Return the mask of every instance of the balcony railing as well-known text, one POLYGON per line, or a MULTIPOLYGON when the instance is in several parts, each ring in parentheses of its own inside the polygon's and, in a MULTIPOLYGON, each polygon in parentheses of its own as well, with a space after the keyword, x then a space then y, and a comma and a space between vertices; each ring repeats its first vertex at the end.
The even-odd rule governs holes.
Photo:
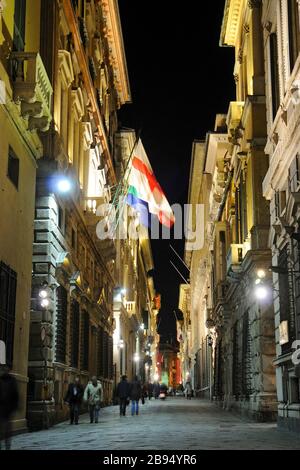
POLYGON ((130 301, 132 302, 127 301, 126 303, 126 307, 127 311, 130 316, 135 314, 136 312, 136 302, 134 301, 130 301))
POLYGON ((243 260, 244 254, 244 246, 241 244, 232 244, 229 249, 228 253, 227 254, 227 273, 231 271, 238 271, 241 264, 243 260))
POLYGON ((29 121, 29 130, 38 129, 42 131, 48 130, 52 119, 51 110, 52 98, 53 90, 41 57, 38 53, 20 52, 12 52, 11 57, 14 100, 21 103, 21 113, 24 118, 28 117, 29 121))

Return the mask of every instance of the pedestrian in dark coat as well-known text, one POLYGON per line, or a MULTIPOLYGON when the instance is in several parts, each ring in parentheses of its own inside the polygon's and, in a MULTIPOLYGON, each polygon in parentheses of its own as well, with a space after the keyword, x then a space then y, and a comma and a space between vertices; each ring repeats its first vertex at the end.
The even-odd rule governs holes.
POLYGON ((139 413, 139 400, 141 399, 142 395, 142 386, 137 376, 135 376, 134 381, 131 383, 130 388, 130 397, 132 405, 131 410, 131 412, 132 416, 140 414, 139 413))
POLYGON ((5 366, 0 369, 0 450, 1 448, 1 441, 5 439, 5 446, 6 450, 11 450, 11 418, 13 413, 17 410, 19 402, 19 396, 17 382, 14 376, 10 374, 8 367, 5 366))
POLYGON ((80 378, 76 376, 74 383, 70 383, 64 400, 69 405, 70 411, 70 424, 72 425, 75 420, 75 425, 78 425, 80 410, 80 409, 82 402, 84 390, 83 386, 80 383, 80 378))
POLYGON ((130 391, 130 386, 127 380, 127 376, 123 375, 121 380, 117 387, 117 395, 119 399, 120 405, 120 416, 125 416, 126 414, 126 408, 128 403, 130 391))

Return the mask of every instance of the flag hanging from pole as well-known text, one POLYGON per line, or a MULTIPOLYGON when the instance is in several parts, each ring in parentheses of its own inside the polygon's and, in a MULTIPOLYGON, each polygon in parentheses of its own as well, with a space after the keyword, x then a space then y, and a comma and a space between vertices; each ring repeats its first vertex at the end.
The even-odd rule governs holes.
POLYGON ((149 226, 149 220, 150 214, 157 216, 161 224, 171 228, 175 221, 174 214, 169 204, 165 195, 154 174, 141 140, 139 140, 132 158, 130 172, 128 180, 128 186, 127 203, 131 206, 136 209, 140 216, 140 220, 143 225, 149 226))

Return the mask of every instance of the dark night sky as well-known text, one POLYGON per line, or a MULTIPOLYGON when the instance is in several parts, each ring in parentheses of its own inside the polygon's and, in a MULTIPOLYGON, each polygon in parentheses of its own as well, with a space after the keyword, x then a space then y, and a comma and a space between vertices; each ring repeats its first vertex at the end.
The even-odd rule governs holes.
MULTIPOLYGON (((160 1, 138 0, 119 0, 120 9, 133 103, 122 108, 119 115, 122 126, 137 129, 142 128, 142 140, 156 176, 165 192, 170 204, 187 202, 192 140, 205 138, 206 131, 213 130, 216 113, 227 113, 229 101, 234 99, 233 65, 234 61, 233 48, 219 48, 219 40, 225 0, 203 2, 192 0, 182 3, 169 0, 160 1)), ((167 241, 153 241, 152 245, 155 265, 155 279, 156 289, 162 294, 161 331, 164 336, 173 335, 175 326, 173 310, 178 304, 179 285, 182 280, 170 264, 170 259, 179 267, 184 276, 188 277, 188 272, 172 252, 167 241)), ((179 241, 170 241, 183 257, 184 243, 179 241)))

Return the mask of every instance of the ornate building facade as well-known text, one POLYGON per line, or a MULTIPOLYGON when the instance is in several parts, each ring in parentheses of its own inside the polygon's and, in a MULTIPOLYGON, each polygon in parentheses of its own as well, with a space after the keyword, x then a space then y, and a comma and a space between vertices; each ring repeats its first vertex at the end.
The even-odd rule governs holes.
POLYGON ((226 180, 219 220, 224 223, 223 234, 216 246, 216 257, 215 270, 221 258, 226 267, 223 271, 226 275, 226 286, 218 301, 214 303, 212 315, 217 333, 215 353, 215 396, 223 402, 224 406, 236 408, 258 420, 274 420, 277 414, 277 402, 274 363, 275 349, 274 312, 271 298, 260 295, 263 291, 255 287, 261 282, 266 285, 270 279, 269 267, 271 263, 271 253, 269 247, 269 206, 262 194, 262 182, 268 168, 268 159, 264 152, 267 132, 266 123, 266 111, 262 22, 262 4, 258 1, 226 1, 220 45, 234 47, 235 59, 236 101, 231 103, 226 121, 228 138, 230 146, 225 163, 228 173, 226 180), (223 360, 223 371, 219 362, 223 360))
POLYGON ((263 1, 262 27, 263 31, 266 81, 267 123, 268 136, 265 151, 269 158, 269 168, 263 182, 263 194, 270 203, 271 227, 269 242, 272 252, 276 345, 276 380, 278 400, 278 423, 292 430, 300 431, 300 369, 292 359, 296 348, 293 342, 300 339, 300 279, 299 275, 300 265, 299 245, 300 195, 299 159, 300 139, 299 125, 300 113, 300 43, 299 2, 295 0, 271 1, 263 1))
POLYGON ((114 325, 113 304, 116 246, 113 239, 100 239, 96 233, 99 222, 109 230, 109 219, 107 214, 98 209, 111 201, 111 189, 117 182, 113 159, 114 136, 118 126, 117 110, 131 99, 117 2, 113 0, 72 1, 68 0, 57 1, 45 0, 41 12, 41 55, 54 91, 52 124, 42 139, 44 154, 38 165, 34 230, 33 259, 33 285, 32 290, 29 360, 28 417, 31 429, 47 427, 66 418, 68 410, 64 404, 64 395, 69 383, 78 375, 84 385, 90 376, 95 375, 102 381, 104 392, 104 403, 109 404, 112 400, 114 375, 113 360, 113 337, 114 325))
POLYGON ((234 48, 235 61, 234 74, 236 85, 236 101, 230 103, 228 114, 217 116, 214 132, 207 134, 206 145, 202 144, 202 154, 199 165, 192 164, 190 181, 199 194, 195 197, 190 197, 190 203, 204 205, 205 242, 202 250, 185 254, 191 271, 191 310, 193 358, 199 378, 194 372, 194 387, 201 392, 208 393, 224 408, 237 410, 260 421, 277 419, 277 407, 275 368, 275 340, 274 313, 271 289, 269 295, 265 295, 271 280, 269 266, 273 263, 269 244, 269 205, 263 196, 262 183, 268 170, 268 159, 264 151, 267 139, 266 105, 262 18, 262 3, 258 1, 226 0, 225 6, 220 45, 234 48))
POLYGON ((6 362, 17 380, 20 394, 20 404, 12 424, 15 432, 21 432, 27 429, 26 414, 28 375, 28 358, 30 315, 30 299, 32 268, 32 253, 36 170, 39 161, 43 156, 42 133, 49 129, 52 115, 52 86, 39 52, 41 47, 39 32, 41 28, 39 1, 10 0, 0 2, 0 126, 1 130, 0 147, 0 275, 0 337, 2 348, 1 363, 6 362))

